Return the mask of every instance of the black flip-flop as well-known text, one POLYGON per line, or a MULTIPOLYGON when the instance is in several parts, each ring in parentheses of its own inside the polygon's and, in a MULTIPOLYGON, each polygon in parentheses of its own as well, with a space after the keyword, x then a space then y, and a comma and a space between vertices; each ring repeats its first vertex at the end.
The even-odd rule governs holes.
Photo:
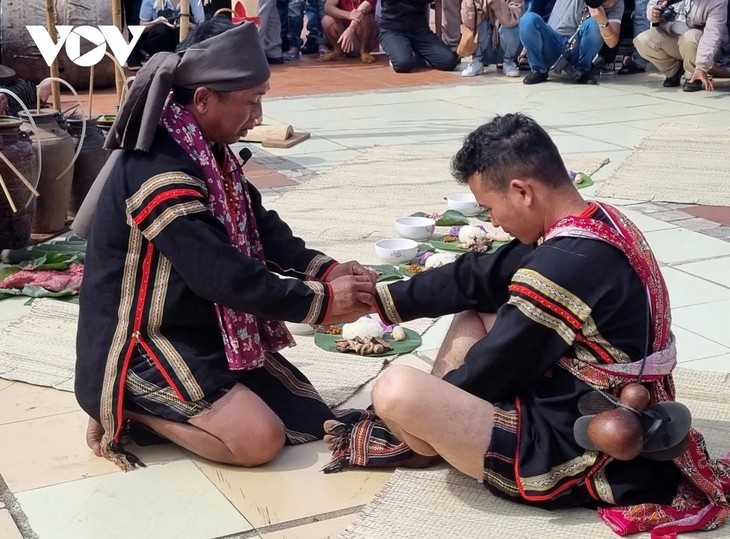
MULTIPOLYGON (((643 445, 641 455, 654 460, 670 460, 681 454, 686 448, 686 439, 691 426, 691 414, 688 408, 681 403, 673 402, 663 402, 650 405, 641 415, 641 422, 644 433, 643 445)), ((575 421, 573 430, 576 443, 581 447, 588 450, 598 450, 588 438, 588 427, 592 419, 597 413, 589 415, 583 415, 575 421)), ((589 407, 585 404, 590 398, 582 399, 584 408, 589 407)), ((606 403, 610 401, 601 397, 606 403)), ((604 409, 612 409, 612 405, 604 409)), ((597 405, 598 400, 592 404, 597 405)))

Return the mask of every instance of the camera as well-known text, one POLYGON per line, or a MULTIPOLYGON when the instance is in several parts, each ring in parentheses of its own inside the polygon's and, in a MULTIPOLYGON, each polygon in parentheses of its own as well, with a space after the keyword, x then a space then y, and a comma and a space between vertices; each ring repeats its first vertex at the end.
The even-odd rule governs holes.
POLYGON ((603 0, 586 0, 586 5, 590 8, 596 9, 597 8, 601 7, 603 0))
POLYGON ((660 26, 673 22, 676 18, 677 14, 674 6, 669 5, 660 8, 660 16, 659 20, 657 24, 660 26))

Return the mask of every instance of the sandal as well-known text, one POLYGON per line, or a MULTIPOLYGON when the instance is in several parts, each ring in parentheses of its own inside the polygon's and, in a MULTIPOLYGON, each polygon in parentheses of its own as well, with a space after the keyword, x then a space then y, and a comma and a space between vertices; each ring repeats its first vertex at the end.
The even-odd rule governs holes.
POLYGON ((622 63, 622 67, 616 72, 620 75, 628 75, 646 72, 646 68, 639 67, 629 56, 628 59, 624 59, 622 63))

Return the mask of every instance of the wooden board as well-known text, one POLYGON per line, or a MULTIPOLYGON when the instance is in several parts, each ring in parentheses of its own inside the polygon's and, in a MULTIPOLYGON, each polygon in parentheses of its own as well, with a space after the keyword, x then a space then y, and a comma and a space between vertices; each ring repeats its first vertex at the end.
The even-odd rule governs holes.
POLYGON ((295 132, 288 138, 283 140, 281 139, 267 139, 262 141, 262 147, 279 148, 289 148, 301 142, 310 138, 311 134, 308 132, 295 132))
POLYGON ((259 125, 249 130, 247 134, 239 139, 239 142, 261 143, 270 139, 281 140, 285 140, 291 137, 294 133, 293 127, 290 125, 259 125))

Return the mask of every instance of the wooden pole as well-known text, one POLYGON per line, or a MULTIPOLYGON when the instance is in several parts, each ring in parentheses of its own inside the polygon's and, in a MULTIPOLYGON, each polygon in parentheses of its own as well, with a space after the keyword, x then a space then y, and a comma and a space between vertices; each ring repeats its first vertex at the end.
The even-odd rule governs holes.
POLYGON ((90 68, 89 92, 88 111, 88 115, 90 118, 93 114, 92 109, 93 104, 94 82, 94 67, 93 64, 90 68))
MULTIPOLYGON (((121 32, 123 28, 122 13, 122 7, 121 0, 112 0, 112 19, 113 25, 117 27, 121 32)), ((121 104, 122 93, 125 82, 125 77, 116 70, 115 71, 115 82, 117 98, 117 101, 121 104)))
MULTIPOLYGON (((58 38, 56 27, 55 6, 54 0, 46 0, 47 28, 48 33, 55 42, 58 38)), ((58 82, 52 81, 52 103, 54 109, 60 111, 61 107, 60 96, 60 86, 58 82)), ((57 57, 50 67, 50 77, 58 77, 60 76, 57 57)))
POLYGON ((180 22, 179 41, 182 42, 187 36, 189 32, 190 26, 190 4, 189 0, 180 0, 180 22))

